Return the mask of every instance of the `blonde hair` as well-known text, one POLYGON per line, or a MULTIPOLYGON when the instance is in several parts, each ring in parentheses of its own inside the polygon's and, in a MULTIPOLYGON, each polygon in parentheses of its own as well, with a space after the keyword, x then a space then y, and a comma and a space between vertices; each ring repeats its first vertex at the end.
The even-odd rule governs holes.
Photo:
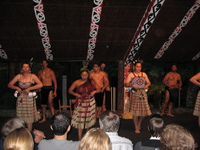
POLYGON ((23 128, 19 128, 10 133, 5 139, 4 142, 4 150, 33 150, 34 146, 33 138, 31 134, 27 128, 21 127, 23 128))
POLYGON ((108 136, 102 129, 97 128, 93 128, 89 130, 85 135, 81 141, 79 145, 78 150, 111 150, 111 145, 110 140, 108 136))
POLYGON ((190 132, 182 127, 182 126, 175 124, 168 124, 170 125, 166 125, 166 126, 163 130, 160 135, 161 137, 160 141, 161 143, 161 150, 194 150, 196 146, 195 143, 194 139, 190 132))

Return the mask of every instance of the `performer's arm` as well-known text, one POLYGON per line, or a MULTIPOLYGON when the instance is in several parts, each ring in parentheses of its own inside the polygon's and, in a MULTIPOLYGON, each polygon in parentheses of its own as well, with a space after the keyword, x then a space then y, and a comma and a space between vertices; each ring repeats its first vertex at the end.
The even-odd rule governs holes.
POLYGON ((18 81, 20 74, 19 74, 17 75, 9 82, 8 87, 12 89, 16 90, 20 93, 22 91, 21 88, 18 88, 20 87, 13 85, 18 81))
POLYGON ((190 82, 191 82, 196 85, 199 86, 200 86, 200 81, 199 83, 200 77, 200 73, 199 73, 194 76, 190 78, 190 82))
POLYGON ((105 83, 102 89, 101 88, 102 91, 102 93, 109 84, 108 76, 107 76, 105 72, 103 78, 104 81, 103 82, 105 83))
POLYGON ((150 85, 151 87, 151 83, 146 73, 142 73, 144 74, 146 85, 145 83, 144 89, 147 89, 150 85))
POLYGON ((57 82, 55 74, 53 70, 52 69, 52 73, 51 73, 54 86, 54 94, 53 94, 56 98, 57 94, 57 82))
POLYGON ((78 80, 76 80, 76 81, 72 83, 72 84, 68 90, 68 94, 69 93, 79 98, 81 98, 81 95, 75 92, 74 93, 74 89, 78 86, 77 85, 78 80))
POLYGON ((128 87, 133 87, 133 83, 132 85, 130 82, 132 78, 132 75, 130 74, 129 74, 125 82, 125 86, 128 87))

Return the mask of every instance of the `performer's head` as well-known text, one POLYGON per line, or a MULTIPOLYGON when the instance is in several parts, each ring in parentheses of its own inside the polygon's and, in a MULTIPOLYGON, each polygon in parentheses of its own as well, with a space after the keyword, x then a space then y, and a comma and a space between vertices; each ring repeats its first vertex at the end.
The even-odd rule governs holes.
POLYGON ((106 64, 105 63, 101 63, 100 67, 101 71, 105 71, 104 70, 106 66, 106 64))
POLYGON ((83 68, 80 73, 80 75, 83 81, 84 80, 88 80, 89 78, 89 73, 88 69, 84 68, 83 68))
POLYGON ((176 65, 172 65, 171 68, 171 69, 172 72, 176 72, 177 70, 177 66, 176 65))
POLYGON ((31 66, 28 62, 24 62, 23 64, 22 62, 21 69, 21 73, 30 73, 31 71, 31 66))
POLYGON ((100 71, 100 63, 97 62, 93 64, 93 68, 94 72, 100 71))
POLYGON ((120 124, 120 120, 118 115, 113 111, 107 110, 109 111, 105 111, 101 113, 99 120, 100 128, 101 128, 106 132, 118 132, 120 124))
POLYGON ((44 58, 41 62, 41 64, 44 69, 48 67, 48 61, 45 59, 44 58))
POLYGON ((163 129, 165 125, 163 118, 159 115, 155 114, 154 116, 153 114, 149 121, 148 125, 148 129, 153 137, 159 137, 161 132, 162 132, 163 129))

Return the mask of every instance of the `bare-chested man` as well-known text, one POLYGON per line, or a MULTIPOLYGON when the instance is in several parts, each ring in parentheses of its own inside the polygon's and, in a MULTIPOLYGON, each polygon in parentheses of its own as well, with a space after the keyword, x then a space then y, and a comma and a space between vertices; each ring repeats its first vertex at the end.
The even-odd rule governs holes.
POLYGON ((177 72, 177 67, 176 65, 172 65, 171 70, 171 72, 168 72, 165 76, 163 80, 163 83, 166 85, 165 100, 163 104, 162 113, 159 115, 163 116, 168 102, 170 102, 168 107, 168 111, 167 116, 169 116, 173 117, 175 116, 171 114, 172 108, 174 104, 174 102, 176 102, 178 98, 178 93, 180 89, 182 86, 182 82, 180 74, 177 73, 176 70, 177 72))
POLYGON ((109 81, 106 73, 105 72, 100 70, 100 64, 98 63, 94 63, 93 66, 93 70, 90 74, 90 79, 94 81, 96 85, 97 84, 101 89, 101 92, 100 93, 96 93, 95 96, 96 103, 97 107, 97 117, 99 117, 102 110, 102 106, 103 102, 104 91, 109 84, 109 81))
POLYGON ((49 68, 48 67, 48 62, 47 60, 43 60, 41 66, 42 64, 43 69, 38 72, 39 79, 40 79, 43 85, 43 88, 41 90, 41 94, 42 100, 41 104, 42 108, 42 114, 43 118, 39 123, 45 122, 46 120, 46 106, 48 103, 48 106, 50 109, 52 117, 55 113, 54 107, 53 104, 53 100, 57 95, 57 82, 55 74, 53 70, 49 68))

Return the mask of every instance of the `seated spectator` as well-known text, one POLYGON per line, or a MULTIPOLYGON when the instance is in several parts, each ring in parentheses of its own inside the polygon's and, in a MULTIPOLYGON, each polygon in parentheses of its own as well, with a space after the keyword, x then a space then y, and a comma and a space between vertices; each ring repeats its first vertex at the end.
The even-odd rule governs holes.
POLYGON ((131 150, 133 149, 133 145, 131 141, 128 139, 124 137, 119 136, 118 133, 119 128, 120 124, 120 119, 118 115, 113 111, 104 111, 100 116, 99 120, 100 128, 104 130, 106 132, 110 139, 111 140, 112 150, 131 150))
POLYGON ((139 141, 139 142, 135 144, 134 149, 135 150, 158 150, 160 147, 160 134, 162 131, 165 125, 163 118, 159 115, 153 115, 150 119, 148 125, 148 130, 150 131, 151 135, 150 139, 148 140, 143 141, 139 141))
POLYGON ((71 128, 70 124, 70 120, 67 114, 63 112, 57 112, 52 118, 50 128, 53 130, 54 134, 54 138, 49 140, 44 139, 40 142, 38 147, 39 149, 40 150, 77 150, 78 146, 80 142, 78 142, 68 141, 67 138, 68 132, 69 132, 71 128))
POLYGON ((89 130, 82 139, 79 145, 78 150, 111 150, 111 145, 110 140, 108 136, 102 129, 97 128, 93 128, 89 130))
POLYGON ((27 128, 23 127, 21 128, 16 129, 9 134, 8 135, 5 139, 4 142, 4 150, 33 150, 34 146, 34 144, 32 136, 30 132, 27 128))
MULTIPOLYGON (((16 129, 23 127, 25 127, 25 123, 21 118, 15 117, 17 118, 12 118, 7 121, 6 122, 3 126, 1 131, 2 135, 2 136, 0 140, 0 150, 3 150, 3 144, 4 140, 7 136, 10 133, 16 129)), ((45 139, 45 136, 43 132, 38 130, 33 130, 33 132, 31 132, 33 137, 34 137, 34 150, 35 150, 39 149, 37 147, 39 146, 37 145, 44 137, 45 139)))
POLYGON ((168 124, 170 125, 166 125, 166 126, 163 130, 160 135, 161 139, 160 138, 161 146, 161 150, 194 150, 196 146, 195 147, 195 142, 193 137, 189 131, 185 129, 181 126, 176 124, 168 124))

